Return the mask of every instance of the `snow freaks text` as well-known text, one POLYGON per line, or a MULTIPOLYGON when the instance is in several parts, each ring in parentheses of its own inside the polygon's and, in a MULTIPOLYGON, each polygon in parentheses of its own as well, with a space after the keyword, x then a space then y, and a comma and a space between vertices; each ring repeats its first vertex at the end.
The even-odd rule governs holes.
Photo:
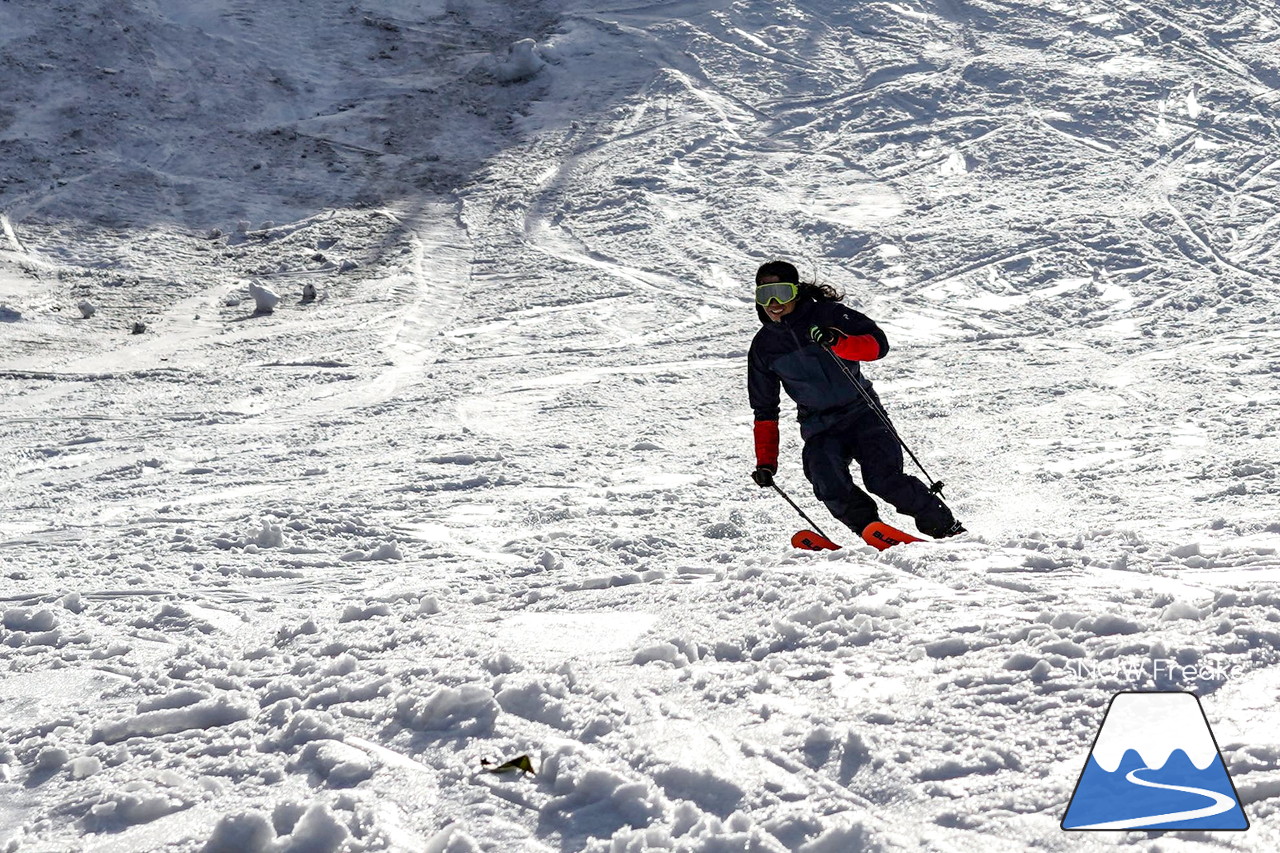
POLYGON ((1198 682, 1225 682, 1232 677, 1233 664, 1225 661, 1200 660, 1192 664, 1183 664, 1172 658, 1149 658, 1145 659, 1109 660, 1096 660, 1076 659, 1068 661, 1061 666, 1081 679, 1116 679, 1134 682, 1152 681, 1159 684, 1181 684, 1192 685, 1198 682))

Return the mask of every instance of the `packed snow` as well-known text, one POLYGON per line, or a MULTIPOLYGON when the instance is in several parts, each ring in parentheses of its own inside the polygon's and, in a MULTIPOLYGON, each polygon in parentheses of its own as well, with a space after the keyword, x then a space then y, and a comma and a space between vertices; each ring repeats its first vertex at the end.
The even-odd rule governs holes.
POLYGON ((1280 439, 1274 415, 1280 392, 1280 12, 1246 0, 947 0, 628 3, 622 0, 92 0, 0 4, 0 655, 0 851, 783 851, 1280 850, 1280 439), (803 521, 770 490, 756 489, 745 379, 756 265, 787 258, 885 327, 893 350, 866 368, 904 436, 970 532, 959 538, 872 551, 824 514, 800 472, 798 430, 786 421, 778 482, 845 549, 809 554, 787 544, 803 521), (1111 697, 1131 689, 1197 692, 1252 827, 1245 833, 1062 832, 1059 825, 1111 697))

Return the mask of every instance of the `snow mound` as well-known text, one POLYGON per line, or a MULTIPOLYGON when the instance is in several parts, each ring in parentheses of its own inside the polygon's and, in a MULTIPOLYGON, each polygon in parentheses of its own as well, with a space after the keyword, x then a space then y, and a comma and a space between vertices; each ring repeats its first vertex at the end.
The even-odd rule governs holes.
POLYGON ((280 295, 270 287, 254 282, 249 282, 248 291, 255 304, 255 313, 260 314, 272 313, 281 300, 280 295))
POLYGON ((4 610, 0 617, 0 623, 6 628, 14 631, 33 632, 45 632, 53 630, 58 624, 57 614, 46 608, 11 608, 4 610))
POLYGON ((303 749, 296 765, 311 767, 331 787, 347 787, 355 785, 373 776, 376 766, 366 753, 340 741, 323 739, 308 743, 303 749))
POLYGON ((500 711, 500 707, 491 689, 475 684, 469 684, 458 687, 440 687, 421 699, 412 694, 401 694, 393 700, 398 720, 409 727, 423 731, 472 735, 485 734, 491 731, 500 711))
POLYGON ((494 66, 493 74, 497 79, 505 83, 522 82, 535 76, 546 64, 539 52, 535 39, 527 38, 515 42, 511 45, 505 58, 494 66))
POLYGON ((116 743, 134 737, 156 737, 196 729, 206 729, 230 725, 250 719, 254 712, 249 704, 238 697, 226 695, 178 708, 147 711, 125 719, 96 726, 90 736, 90 743, 116 743))
POLYGON ((201 849, 201 853, 336 853, 347 848, 353 837, 346 823, 330 805, 325 803, 315 803, 304 809, 298 808, 277 808, 271 819, 258 811, 247 811, 226 815, 222 817, 201 849))

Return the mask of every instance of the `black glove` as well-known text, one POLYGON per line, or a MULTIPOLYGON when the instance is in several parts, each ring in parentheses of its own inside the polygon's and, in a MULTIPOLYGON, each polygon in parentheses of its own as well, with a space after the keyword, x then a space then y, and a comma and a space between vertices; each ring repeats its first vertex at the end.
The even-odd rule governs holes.
POLYGON ((824 328, 815 325, 811 327, 810 332, 811 340, 824 348, 829 348, 837 343, 839 339, 843 336, 838 330, 831 328, 824 328))
POLYGON ((768 466, 758 466, 751 475, 754 482, 761 488, 766 488, 773 485, 774 475, 774 469, 768 466))

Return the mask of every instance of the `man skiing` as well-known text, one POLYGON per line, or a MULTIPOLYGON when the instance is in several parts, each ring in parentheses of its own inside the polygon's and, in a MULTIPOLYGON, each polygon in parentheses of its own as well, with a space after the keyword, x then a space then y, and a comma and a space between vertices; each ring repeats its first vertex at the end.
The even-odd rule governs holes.
POLYGON ((772 486, 778 463, 780 387, 796 402, 803 443, 803 469, 817 496, 835 517, 861 536, 879 518, 875 501, 852 481, 850 463, 857 461, 866 490, 886 501, 902 514, 912 517, 921 532, 937 539, 965 532, 948 507, 920 480, 903 472, 902 446, 871 384, 862 374, 858 362, 881 359, 889 349, 884 332, 868 317, 841 304, 842 296, 828 285, 800 282, 796 267, 785 261, 770 261, 760 266, 756 274, 756 304, 762 326, 753 338, 748 357, 748 398, 754 413, 754 435, 757 466, 751 477, 760 488, 772 486))

